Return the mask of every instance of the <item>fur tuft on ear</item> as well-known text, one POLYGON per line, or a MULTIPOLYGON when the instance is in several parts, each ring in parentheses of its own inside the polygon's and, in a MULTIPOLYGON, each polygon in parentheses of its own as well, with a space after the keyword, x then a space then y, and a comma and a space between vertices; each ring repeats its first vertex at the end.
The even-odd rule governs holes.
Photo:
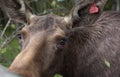
POLYGON ((64 16, 64 20, 67 24, 72 23, 70 22, 72 17, 70 16, 66 16, 65 18, 64 16))

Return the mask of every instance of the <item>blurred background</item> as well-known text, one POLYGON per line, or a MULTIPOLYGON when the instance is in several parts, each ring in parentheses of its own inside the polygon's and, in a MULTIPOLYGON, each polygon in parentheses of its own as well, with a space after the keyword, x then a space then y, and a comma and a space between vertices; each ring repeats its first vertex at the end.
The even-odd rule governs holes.
MULTIPOLYGON (((1 8, 0 10, 0 64, 1 64, 7 67, 9 66, 15 57, 20 51, 20 47, 18 37, 17 39, 17 35, 19 31, 24 25, 16 23, 15 23, 9 19, 6 15, 4 11, 3 12, 1 8)), ((29 0, 29 3, 32 8, 34 13, 38 15, 44 15, 50 13, 56 14, 62 16, 64 16, 68 14, 70 10, 78 0, 29 0)), ((108 1, 104 9, 105 10, 113 10, 120 11, 120 0, 108 0, 108 1)))

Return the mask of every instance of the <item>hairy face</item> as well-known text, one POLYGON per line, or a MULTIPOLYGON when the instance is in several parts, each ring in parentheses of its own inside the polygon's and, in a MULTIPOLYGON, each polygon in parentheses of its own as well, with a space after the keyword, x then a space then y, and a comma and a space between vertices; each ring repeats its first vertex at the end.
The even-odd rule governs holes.
POLYGON ((15 70, 12 72, 16 72, 25 76, 31 76, 33 75, 35 77, 41 76, 41 72, 44 77, 44 72, 46 76, 46 72, 48 73, 55 74, 49 71, 51 70, 54 71, 61 71, 57 68, 62 68, 61 65, 62 65, 63 57, 63 52, 65 45, 66 47, 67 38, 66 34, 67 28, 65 27, 66 25, 63 17, 59 17, 54 15, 49 15, 51 14, 43 16, 35 17, 33 18, 30 24, 25 26, 20 32, 19 36, 22 47, 20 54, 16 57, 14 61, 10 67, 10 70, 15 70), (25 72, 26 72, 25 75, 22 73, 25 72), (31 71, 32 74, 30 74, 31 71), (28 72, 29 74, 27 75, 28 72))

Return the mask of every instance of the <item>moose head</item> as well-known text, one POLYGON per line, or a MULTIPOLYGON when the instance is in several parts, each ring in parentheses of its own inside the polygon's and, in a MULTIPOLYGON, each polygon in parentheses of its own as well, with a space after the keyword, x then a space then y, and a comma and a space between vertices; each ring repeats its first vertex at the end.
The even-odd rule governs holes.
MULTIPOLYGON (((9 18, 11 18, 13 21, 18 22, 25 24, 25 25, 21 30, 19 34, 22 47, 21 51, 17 56, 9 68, 9 70, 20 75, 24 77, 53 77, 53 75, 57 73, 64 74, 62 73, 66 70, 65 66, 67 65, 65 61, 66 57, 65 59, 66 56, 74 57, 76 56, 73 52, 69 53, 70 52, 69 48, 70 49, 73 51, 75 50, 69 47, 72 47, 68 45, 72 45, 74 40, 71 41, 70 35, 71 37, 71 31, 73 31, 76 27, 80 28, 85 27, 91 25, 96 22, 97 18, 98 19, 102 12, 105 4, 107 0, 79 0, 78 4, 76 4, 68 15, 64 17, 61 17, 53 14, 49 14, 41 16, 36 16, 38 15, 33 14, 31 9, 28 5, 27 1, 23 0, 0 0, 0 4, 1 6, 7 14, 9 18), (95 2, 97 9, 98 7, 98 12, 94 14, 90 14, 89 11, 90 8, 93 3, 93 1, 95 2)), ((74 67, 75 63, 73 63, 71 59, 70 62, 74 64, 69 66, 70 68, 74 67)), ((73 70, 72 70, 68 73, 73 73, 73 70)))

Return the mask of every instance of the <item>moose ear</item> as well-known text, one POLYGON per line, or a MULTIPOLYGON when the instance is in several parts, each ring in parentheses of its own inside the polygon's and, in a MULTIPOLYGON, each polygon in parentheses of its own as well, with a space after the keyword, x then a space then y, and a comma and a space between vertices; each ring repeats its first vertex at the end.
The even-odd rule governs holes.
POLYGON ((32 14, 32 11, 25 0, 0 0, 0 7, 7 13, 8 17, 17 22, 24 23, 29 23, 31 18, 35 15, 32 14))
POLYGON ((75 25, 79 23, 79 26, 81 25, 85 25, 83 26, 93 24, 95 22, 102 12, 107 1, 108 0, 78 0, 77 4, 73 7, 69 15, 64 18, 65 22, 69 24, 69 26, 75 27, 78 26, 78 25, 75 25))

